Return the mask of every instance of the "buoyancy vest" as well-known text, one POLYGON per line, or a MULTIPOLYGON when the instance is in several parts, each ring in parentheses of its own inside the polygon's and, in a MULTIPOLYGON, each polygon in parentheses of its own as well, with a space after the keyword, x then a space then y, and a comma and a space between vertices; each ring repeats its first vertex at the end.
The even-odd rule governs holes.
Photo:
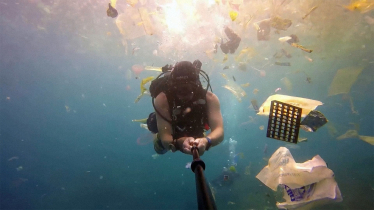
POLYGON ((197 138, 204 136, 204 131, 209 129, 207 110, 206 92, 203 88, 197 90, 192 99, 186 102, 179 100, 175 93, 168 91, 165 92, 168 101, 169 109, 169 113, 172 119, 171 123, 173 131, 173 138, 176 139, 187 136, 197 138))

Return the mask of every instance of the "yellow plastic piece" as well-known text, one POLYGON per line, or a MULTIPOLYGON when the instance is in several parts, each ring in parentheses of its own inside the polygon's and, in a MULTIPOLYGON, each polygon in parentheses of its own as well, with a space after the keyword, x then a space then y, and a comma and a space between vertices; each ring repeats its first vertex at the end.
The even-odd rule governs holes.
POLYGON ((140 85, 141 91, 141 93, 143 93, 147 90, 144 86, 145 84, 153 80, 154 78, 155 77, 151 76, 149 77, 148 77, 142 80, 140 85))
POLYGON ((236 170, 235 166, 230 166, 229 168, 229 172, 230 171, 235 173, 236 171, 236 170))
POLYGON ((360 74, 363 69, 363 67, 347 67, 349 68, 339 69, 335 75, 330 87, 328 95, 329 96, 337 95, 338 94, 349 93, 352 85, 354 84, 357 79, 358 75, 360 74))
POLYGON ((238 62, 245 62, 251 59, 256 55, 256 50, 255 52, 254 48, 247 47, 247 48, 242 49, 239 54, 235 57, 235 61, 238 62))
POLYGON ((228 78, 225 74, 221 73, 221 76, 227 81, 227 85, 221 86, 227 89, 236 97, 239 102, 242 102, 242 100, 241 98, 246 96, 246 92, 241 88, 241 86, 236 83, 232 80, 228 78))
POLYGON ((139 27, 138 23, 143 21, 142 20, 138 11, 138 10, 130 6, 125 7, 125 11, 120 13, 116 19, 116 24, 120 32, 124 38, 129 40, 137 38, 145 35, 146 34, 144 30, 142 25, 140 26, 139 27))
POLYGON ((149 77, 148 77, 142 80, 140 84, 141 93, 140 94, 135 100, 134 103, 137 103, 144 95, 147 91, 146 87, 145 89, 145 84, 153 80, 154 78, 155 77, 151 76, 149 77))
POLYGON ((111 0, 111 6, 114 8, 116 8, 116 4, 117 0, 111 0))
POLYGON ((359 138, 359 139, 368 143, 372 145, 374 145, 374 137, 372 136, 367 136, 359 135, 357 130, 348 130, 347 132, 342 135, 336 138, 337 140, 341 140, 349 138, 359 138))
POLYGON ((153 71, 157 71, 161 72, 162 71, 162 67, 147 66, 146 65, 144 69, 147 70, 153 71))
POLYGON ((227 62, 228 58, 228 56, 229 55, 225 54, 222 62, 224 63, 227 62))
POLYGON ((302 108, 302 117, 304 117, 309 114, 310 111, 314 110, 317 106, 322 105, 323 105, 323 103, 319 101, 305 98, 290 96, 286 95, 274 94, 276 95, 269 96, 265 102, 263 103, 259 109, 258 115, 263 115, 268 116, 270 111, 270 109, 271 101, 275 100, 292 105, 297 107, 302 108))
POLYGON ((232 21, 235 21, 238 15, 238 12, 234 11, 230 11, 229 14, 232 21))
POLYGON ((250 85, 250 83, 244 83, 246 84, 241 84, 241 87, 249 87, 250 85))
POLYGON ((142 24, 146 33, 149 35, 153 35, 153 27, 151 23, 147 9, 143 7, 142 7, 138 9, 142 20, 143 22, 143 24, 142 24))
POLYGON ((364 141, 372 145, 374 145, 374 137, 372 136, 365 136, 359 135, 359 138, 364 141))
POLYGON ((220 73, 223 78, 228 81, 229 81, 228 77, 223 73, 220 73))
POLYGON ((145 119, 135 119, 131 121, 134 122, 146 123, 148 118, 143 118, 145 119))
POLYGON ((138 0, 127 0, 127 3, 131 5, 133 8, 138 2, 138 0))
POLYGON ((359 136, 357 130, 350 130, 346 131, 346 133, 336 138, 338 140, 342 140, 348 138, 358 138, 359 136))
POLYGON ((351 11, 357 11, 361 13, 366 13, 374 9, 374 1, 372 0, 358 0, 353 2, 349 5, 345 6, 343 6, 347 9, 351 11))

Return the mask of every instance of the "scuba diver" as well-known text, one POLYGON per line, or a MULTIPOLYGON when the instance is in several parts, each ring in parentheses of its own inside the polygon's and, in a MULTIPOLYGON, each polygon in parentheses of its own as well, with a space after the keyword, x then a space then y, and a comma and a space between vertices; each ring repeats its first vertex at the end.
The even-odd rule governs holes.
POLYGON ((210 86, 208 75, 200 68, 202 64, 198 59, 192 63, 188 61, 182 61, 178 62, 173 66, 167 65, 162 68, 162 73, 151 83, 150 90, 152 98, 152 103, 155 111, 150 114, 147 120, 148 129, 153 133, 157 133, 154 143, 154 149, 159 154, 163 154, 170 150, 173 152, 180 151, 186 154, 191 154, 191 150, 192 146, 196 146, 201 156, 212 147, 219 144, 223 139, 224 135, 223 122, 219 100, 217 96, 208 90, 210 86), (199 74, 207 80, 207 87, 204 89, 199 79, 199 74), (205 136, 205 131, 211 129, 211 132, 205 136))

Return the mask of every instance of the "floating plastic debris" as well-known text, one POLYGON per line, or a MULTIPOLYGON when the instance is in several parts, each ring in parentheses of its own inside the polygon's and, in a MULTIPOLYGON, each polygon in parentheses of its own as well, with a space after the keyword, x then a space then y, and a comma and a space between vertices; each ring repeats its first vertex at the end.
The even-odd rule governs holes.
POLYGON ((282 84, 286 87, 287 91, 291 91, 292 89, 292 84, 290 80, 286 77, 285 77, 281 79, 282 84))
POLYGON ((244 83, 246 84, 241 84, 241 87, 249 87, 250 85, 250 83, 244 83))
POLYGON ((348 68, 339 69, 336 73, 332 82, 330 86, 328 96, 331 96, 339 94, 348 93, 350 92, 351 87, 355 82, 363 69, 363 67, 346 67, 348 68))
POLYGON ((314 132, 319 128, 326 124, 328 121, 324 115, 320 112, 315 110, 312 110, 304 119, 301 123, 299 127, 308 132, 314 132))
POLYGON ((271 17, 270 23, 271 27, 272 27, 279 30, 286 30, 292 25, 292 21, 288 19, 284 19, 276 16, 272 18, 271 17))
POLYGON ((314 10, 318 8, 318 6, 315 6, 313 7, 301 18, 304 19, 311 14, 314 10))
POLYGON ((118 13, 117 10, 114 8, 115 6, 116 5, 112 6, 111 3, 109 3, 109 8, 107 10, 107 16, 114 18, 116 18, 118 15, 118 13))
POLYGON ((147 9, 143 7, 142 7, 138 9, 139 11, 142 22, 142 24, 146 33, 149 35, 153 35, 154 31, 153 33, 154 30, 150 19, 149 16, 147 9))
POLYGON ((308 49, 306 48, 301 45, 296 43, 292 43, 291 46, 298 48, 306 52, 310 53, 314 50, 308 49))
POLYGON ((261 106, 258 113, 260 115, 264 115, 268 116, 269 114, 271 101, 275 100, 292 105, 297 107, 302 108, 302 117, 304 117, 308 115, 310 111, 315 109, 318 105, 323 105, 323 103, 319 101, 305 98, 290 96, 286 95, 274 94, 276 95, 269 96, 267 99, 261 106))
POLYGON ((284 36, 286 37, 280 37, 278 40, 281 42, 285 42, 293 38, 289 36, 284 36))
POLYGON ((361 13, 366 13, 374 9, 374 1, 372 0, 358 0, 353 2, 349 5, 343 7, 351 11, 357 11, 361 13))
POLYGON ((229 14, 232 21, 235 21, 238 15, 238 12, 234 11, 230 11, 229 14))
POLYGON ((131 68, 133 72, 136 76, 140 76, 139 75, 144 69, 145 68, 141 65, 136 64, 131 67, 131 68))
POLYGON ((145 84, 146 84, 153 80, 154 78, 155 77, 151 76, 143 79, 142 80, 140 84, 140 91, 141 89, 140 93, 141 92, 139 96, 136 98, 134 103, 137 103, 145 94, 149 94, 148 93, 147 89, 148 90, 145 86, 145 84))
POLYGON ((372 145, 374 145, 374 137, 372 136, 365 136, 359 135, 359 139, 360 139, 372 145))
POLYGON ((276 62, 273 64, 277 65, 282 66, 291 66, 291 63, 289 62, 276 62))
POLYGON ((348 138, 358 138, 359 136, 357 130, 347 130, 346 133, 345 133, 342 135, 336 138, 338 140, 342 140, 348 138))

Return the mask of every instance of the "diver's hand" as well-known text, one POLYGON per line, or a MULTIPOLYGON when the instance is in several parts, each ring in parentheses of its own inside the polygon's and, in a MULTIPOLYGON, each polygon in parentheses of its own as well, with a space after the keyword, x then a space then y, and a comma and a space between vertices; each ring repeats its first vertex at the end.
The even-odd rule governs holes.
POLYGON ((194 140, 193 145, 197 147, 199 152, 199 154, 201 157, 204 153, 208 144, 208 140, 204 137, 205 138, 198 138, 194 140))
POLYGON ((183 153, 192 155, 191 150, 191 149, 194 144, 195 139, 192 137, 184 137, 185 139, 184 138, 182 148, 181 150, 183 153))

